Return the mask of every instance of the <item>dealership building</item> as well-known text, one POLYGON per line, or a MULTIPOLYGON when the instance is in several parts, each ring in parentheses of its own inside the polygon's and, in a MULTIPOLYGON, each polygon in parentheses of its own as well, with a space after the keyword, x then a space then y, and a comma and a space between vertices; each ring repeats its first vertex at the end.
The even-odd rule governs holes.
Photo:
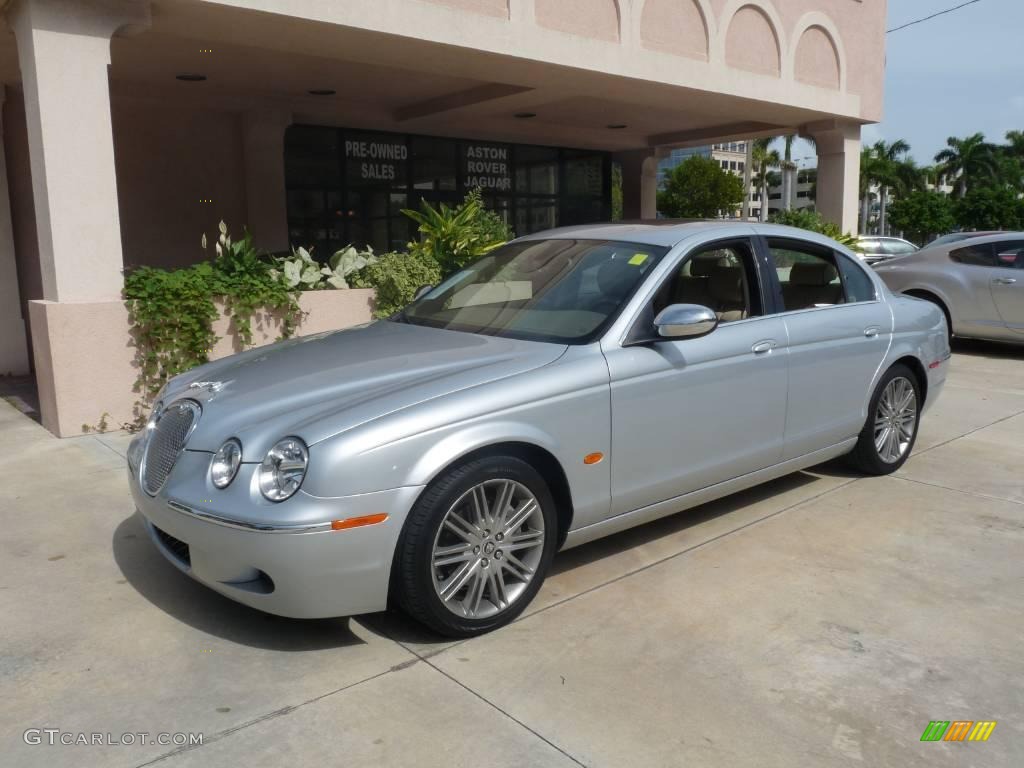
POLYGON ((621 168, 625 218, 654 218, 658 161, 678 149, 794 133, 814 138, 818 159, 816 209, 848 231, 857 229, 860 126, 881 119, 886 5, 884 0, 0 0, 0 131, 0 375, 35 373, 44 425, 59 434, 74 434, 85 386, 123 386, 110 372, 130 342, 121 290, 126 265, 183 266, 205 257, 199 238, 225 220, 235 231, 247 226, 260 247, 273 252, 304 244, 325 255, 348 243, 399 249, 415 234, 401 211, 421 202, 456 202, 476 187, 518 234, 610 218, 613 167, 621 168))

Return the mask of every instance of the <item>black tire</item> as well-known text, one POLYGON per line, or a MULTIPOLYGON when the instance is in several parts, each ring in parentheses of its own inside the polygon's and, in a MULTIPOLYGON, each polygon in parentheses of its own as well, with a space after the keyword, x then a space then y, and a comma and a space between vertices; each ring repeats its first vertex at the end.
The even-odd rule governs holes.
POLYGON ((558 533, 554 500, 542 476, 529 464, 520 459, 506 456, 492 456, 476 459, 450 470, 433 481, 416 502, 406 522, 396 550, 394 574, 396 597, 401 608, 409 615, 442 635, 459 638, 477 636, 510 623, 526 608, 542 585, 556 548, 558 533), (487 585, 489 606, 498 610, 496 614, 482 618, 458 615, 444 603, 435 586, 432 557, 441 526, 453 505, 480 483, 508 480, 523 486, 537 501, 543 521, 543 544, 537 547, 539 558, 531 578, 507 607, 501 608, 492 601, 495 586, 487 585))
POLYGON ((865 422, 854 450, 849 455, 850 462, 859 470, 869 475, 886 475, 896 471, 903 465, 912 452, 917 437, 922 403, 921 396, 921 383, 915 373, 905 365, 898 363, 888 369, 880 379, 871 398, 865 422), (899 378, 905 379, 913 387, 915 408, 912 433, 899 458, 894 461, 886 460, 880 453, 875 441, 875 424, 879 411, 879 402, 890 383, 899 378))

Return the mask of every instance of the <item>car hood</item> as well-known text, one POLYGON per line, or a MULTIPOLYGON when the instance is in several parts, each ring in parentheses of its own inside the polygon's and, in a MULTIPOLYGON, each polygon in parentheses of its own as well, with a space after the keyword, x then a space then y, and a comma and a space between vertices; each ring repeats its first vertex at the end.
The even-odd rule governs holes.
POLYGON ((261 461, 270 446, 284 436, 298 436, 311 445, 371 420, 450 393, 528 371, 557 360, 568 348, 564 345, 501 338, 380 320, 366 326, 289 340, 209 363, 178 377, 169 384, 163 399, 165 403, 185 396, 200 401, 204 411, 188 445, 190 450, 215 451, 229 437, 237 437, 243 445, 243 462, 261 461))

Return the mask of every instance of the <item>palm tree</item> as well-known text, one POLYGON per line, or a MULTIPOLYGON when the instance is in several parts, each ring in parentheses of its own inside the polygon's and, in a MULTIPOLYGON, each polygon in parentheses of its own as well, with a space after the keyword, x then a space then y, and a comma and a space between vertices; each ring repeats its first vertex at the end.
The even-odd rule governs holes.
POLYGON ((923 186, 922 174, 913 162, 906 157, 911 147, 906 141, 900 139, 888 144, 882 139, 871 146, 872 160, 870 168, 880 189, 879 234, 887 235, 887 212, 889 189, 893 188, 899 193, 905 193, 911 190, 923 186))
POLYGON ((795 190, 795 178, 797 169, 797 165, 792 161, 792 149, 796 136, 792 134, 783 137, 784 145, 784 150, 783 159, 781 164, 782 176, 782 195, 783 209, 787 211, 792 209, 795 190))
POLYGON ((1008 146, 1006 151, 1010 155, 1017 158, 1024 158, 1024 131, 1020 130, 1010 130, 1005 135, 1008 146))
POLYGON ((870 215, 870 204, 872 196, 871 187, 879 182, 876 159, 872 147, 865 147, 861 148, 860 161, 859 190, 861 204, 861 222, 860 233, 868 234, 870 215))
POLYGON ((952 137, 947 138, 947 147, 935 155, 935 162, 941 165, 946 173, 954 176, 959 175, 958 193, 961 198, 966 194, 969 180, 973 181, 980 177, 995 175, 995 161, 992 145, 985 142, 984 134, 979 132, 963 139, 952 137))
POLYGON ((759 221, 763 222, 767 221, 769 175, 770 169, 780 167, 783 162, 777 150, 769 150, 769 145, 773 142, 772 138, 753 140, 752 157, 755 171, 754 175, 760 194, 761 203, 759 217, 759 221))

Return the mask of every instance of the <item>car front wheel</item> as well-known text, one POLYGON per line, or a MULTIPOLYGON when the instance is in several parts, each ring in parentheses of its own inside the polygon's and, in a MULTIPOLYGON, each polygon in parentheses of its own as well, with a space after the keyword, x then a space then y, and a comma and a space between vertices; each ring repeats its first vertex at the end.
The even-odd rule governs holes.
POLYGON ((553 556, 557 537, 557 522, 553 500, 545 481, 533 467, 518 458, 501 456, 477 459, 447 472, 429 486, 411 511, 396 553, 395 579, 400 603, 407 613, 442 634, 454 637, 476 636, 509 623, 521 613, 539 590, 553 556))
POLYGON ((867 418, 855 448, 850 455, 856 467, 869 474, 880 475, 889 474, 900 468, 910 455, 917 435, 921 407, 920 386, 917 376, 904 364, 895 364, 884 374, 876 387, 869 406, 867 418))

